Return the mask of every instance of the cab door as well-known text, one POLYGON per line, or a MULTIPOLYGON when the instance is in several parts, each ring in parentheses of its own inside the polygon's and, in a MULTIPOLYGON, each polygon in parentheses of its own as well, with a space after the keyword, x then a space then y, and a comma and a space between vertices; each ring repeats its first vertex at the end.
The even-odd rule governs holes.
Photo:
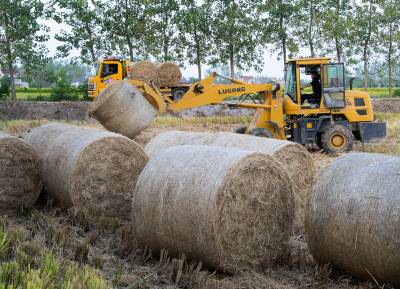
POLYGON ((121 62, 117 61, 105 61, 100 63, 100 66, 98 72, 98 82, 97 87, 98 93, 102 90, 109 84, 114 81, 123 79, 123 71, 121 62))
POLYGON ((324 104, 326 108, 345 108, 345 88, 344 63, 333 63, 331 64, 326 64, 322 65, 322 93, 324 104))

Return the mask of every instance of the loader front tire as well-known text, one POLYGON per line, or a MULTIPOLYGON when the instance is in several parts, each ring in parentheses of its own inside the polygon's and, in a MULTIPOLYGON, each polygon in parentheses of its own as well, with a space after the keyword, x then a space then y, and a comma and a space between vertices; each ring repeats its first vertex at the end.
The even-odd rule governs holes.
POLYGON ((321 145, 323 150, 329 154, 336 154, 351 151, 353 146, 353 135, 349 128, 341 125, 331 125, 325 129, 321 136, 321 145))
POLYGON ((264 128, 257 128, 253 129, 250 133, 252 135, 260 137, 273 138, 274 138, 273 134, 268 130, 264 128))

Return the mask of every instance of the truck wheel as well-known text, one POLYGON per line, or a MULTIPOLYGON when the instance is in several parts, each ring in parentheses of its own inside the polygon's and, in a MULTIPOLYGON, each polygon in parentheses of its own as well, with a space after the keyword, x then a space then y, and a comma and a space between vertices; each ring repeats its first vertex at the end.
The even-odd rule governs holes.
POLYGON ((351 151, 353 146, 353 135, 351 131, 347 127, 340 125, 332 125, 328 127, 322 134, 321 139, 321 145, 324 151, 331 154, 343 153, 344 152, 351 151))
POLYGON ((245 134, 247 130, 247 127, 245 126, 241 126, 243 127, 239 127, 234 130, 234 133, 241 134, 245 134))
POLYGON ((253 129, 250 133, 252 135, 260 137, 273 138, 274 138, 273 134, 268 130, 264 128, 257 128, 253 129))
POLYGON ((173 89, 171 93, 172 93, 172 97, 174 101, 178 101, 179 100, 186 94, 187 90, 188 89, 182 88, 177 88, 173 89))

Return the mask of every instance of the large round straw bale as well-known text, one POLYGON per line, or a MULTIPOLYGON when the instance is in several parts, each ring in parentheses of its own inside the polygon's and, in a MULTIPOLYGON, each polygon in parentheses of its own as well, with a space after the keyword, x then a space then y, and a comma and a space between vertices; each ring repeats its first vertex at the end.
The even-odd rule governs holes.
POLYGON ((229 148, 198 146, 173 146, 151 159, 140 176, 133 195, 133 220, 135 235, 140 243, 149 246, 155 253, 165 248, 171 256, 176 256, 181 252, 185 253, 189 258, 199 260, 210 267, 233 273, 242 270, 267 267, 283 261, 287 253, 293 218, 293 198, 292 185, 286 173, 278 162, 268 155, 229 148))
POLYGON ((42 173, 45 190, 57 201, 61 207, 69 207, 74 206, 79 209, 112 217, 129 218, 130 212, 131 193, 136 183, 137 179, 148 159, 141 147, 126 137, 105 131, 89 128, 79 127, 70 125, 53 123, 38 127, 25 136, 27 140, 37 151, 42 161, 42 173))
POLYGON ((315 170, 312 157, 308 151, 302 146, 292 142, 232 133, 220 132, 222 133, 204 133, 175 131, 171 131, 160 134, 150 141, 145 148, 146 152, 151 158, 170 146, 179 145, 206 145, 228 147, 232 147, 245 150, 263 153, 273 156, 277 160, 281 162, 293 183, 296 192, 295 197, 296 211, 299 217, 297 219, 300 227, 303 222, 304 216, 303 209, 305 205, 305 201, 313 183, 315 170))
POLYGON ((128 64, 128 79, 136 80, 140 80, 145 82, 148 84, 152 84, 159 88, 160 84, 160 81, 158 67, 154 63, 147 61, 141 61, 139 62, 132 62, 128 64))
POLYGON ((140 91, 126 81, 118 81, 112 83, 104 89, 96 99, 91 104, 89 108, 89 115, 97 119, 106 129, 126 136, 132 138, 138 134, 152 123, 158 112, 154 106, 146 99, 140 91))
POLYGON ((380 282, 400 285, 400 196, 399 192, 400 184, 400 158, 375 154, 353 153, 344 156, 335 161, 322 172, 317 181, 309 201, 306 213, 306 232, 307 242, 312 254, 319 264, 331 264, 339 270, 349 272, 358 277, 370 279, 374 278, 380 282))
POLYGON ((172 62, 163 62, 165 63, 158 64, 158 67, 160 82, 161 87, 174 86, 180 83, 182 79, 182 74, 181 70, 178 65, 172 62))
POLYGON ((40 160, 36 153, 30 145, 23 140, 4 133, 0 132, 0 212, 4 212, 10 210, 17 209, 22 206, 29 207, 33 205, 39 197, 42 187, 40 172, 40 160))

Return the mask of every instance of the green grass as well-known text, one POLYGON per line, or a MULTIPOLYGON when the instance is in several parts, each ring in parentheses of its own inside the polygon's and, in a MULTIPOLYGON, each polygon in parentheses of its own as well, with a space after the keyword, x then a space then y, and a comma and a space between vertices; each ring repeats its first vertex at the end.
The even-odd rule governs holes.
POLYGON ((58 256, 52 251, 38 246, 37 244, 24 240, 23 234, 17 230, 13 232, 7 232, 4 227, 0 227, 0 289, 92 289, 103 289, 110 288, 104 279, 98 275, 96 270, 86 265, 81 265, 71 261, 60 260, 58 256))

